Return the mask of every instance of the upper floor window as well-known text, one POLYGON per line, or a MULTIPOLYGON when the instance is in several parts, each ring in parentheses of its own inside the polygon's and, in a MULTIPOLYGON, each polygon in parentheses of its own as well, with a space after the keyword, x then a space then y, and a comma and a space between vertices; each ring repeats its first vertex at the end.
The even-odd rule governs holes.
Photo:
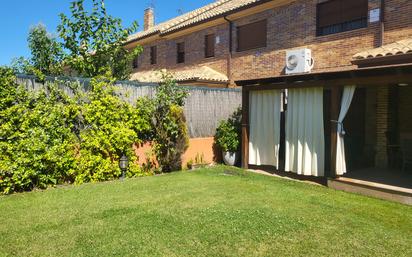
POLYGON ((266 47, 267 43, 267 20, 262 20, 257 22, 237 27, 237 51, 243 51, 262 47, 266 47))
POLYGON ((134 58, 133 61, 132 65, 133 69, 137 69, 139 66, 138 60, 138 56, 134 58))
POLYGON ((185 46, 184 42, 180 42, 182 43, 177 43, 177 63, 184 63, 185 61, 185 46))
POLYGON ((150 61, 151 65, 153 65, 157 64, 157 46, 152 46, 150 49, 150 61))
POLYGON ((367 27, 368 7, 368 0, 329 0, 331 1, 324 2, 317 5, 317 35, 319 36, 333 34, 341 32, 353 30, 365 27, 367 27))
POLYGON ((215 55, 215 36, 214 34, 210 34, 205 36, 205 58, 214 57, 215 55))

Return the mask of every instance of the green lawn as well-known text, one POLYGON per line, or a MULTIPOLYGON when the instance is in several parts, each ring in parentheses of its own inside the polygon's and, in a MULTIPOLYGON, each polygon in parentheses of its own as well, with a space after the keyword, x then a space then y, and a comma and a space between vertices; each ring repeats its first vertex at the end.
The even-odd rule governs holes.
POLYGON ((332 190, 317 186, 249 173, 220 166, 212 169, 206 169, 193 172, 179 172, 160 176, 139 178, 113 182, 64 187, 42 191, 0 197, 0 256, 7 256, 412 256, 412 207, 332 190))

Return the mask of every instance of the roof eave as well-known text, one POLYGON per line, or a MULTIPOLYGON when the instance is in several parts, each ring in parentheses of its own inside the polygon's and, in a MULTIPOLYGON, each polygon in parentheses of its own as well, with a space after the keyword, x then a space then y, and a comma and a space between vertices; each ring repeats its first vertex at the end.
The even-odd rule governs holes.
POLYGON ((360 67, 373 66, 389 65, 393 64, 412 63, 412 53, 407 53, 405 54, 401 54, 391 55, 381 56, 366 58, 361 58, 352 60, 352 64, 360 66, 360 67))
MULTIPOLYGON (((137 42, 155 35, 159 35, 159 37, 165 37, 183 30, 198 26, 202 24, 223 18, 248 9, 274 1, 275 0, 261 0, 235 9, 206 19, 190 24, 181 27, 175 26, 177 28, 173 29, 173 27, 172 27, 165 30, 164 31, 158 30, 152 33, 139 37, 138 37, 126 42, 125 45, 126 45, 137 42)), ((295 0, 290 0, 290 2, 294 1, 295 0)))
POLYGON ((207 18, 203 20, 190 24, 180 27, 176 26, 175 30, 173 27, 172 27, 159 34, 162 36, 166 36, 177 32, 183 30, 200 25, 201 24, 205 23, 218 19, 223 18, 238 12, 264 4, 272 1, 274 0, 261 0, 263 1, 258 1, 241 7, 221 14, 207 18))
POLYGON ((412 83, 412 63, 405 64, 402 64, 374 67, 368 67, 342 71, 324 72, 310 73, 291 75, 283 75, 275 77, 247 80, 243 80, 235 81, 236 85, 248 88, 259 87, 265 88, 270 85, 276 88, 284 88, 301 87, 318 86, 323 85, 327 87, 334 86, 340 86, 352 84, 365 85, 379 85, 391 83, 393 84, 400 83, 412 83), (379 78, 386 75, 386 79, 369 80, 372 77, 379 78))

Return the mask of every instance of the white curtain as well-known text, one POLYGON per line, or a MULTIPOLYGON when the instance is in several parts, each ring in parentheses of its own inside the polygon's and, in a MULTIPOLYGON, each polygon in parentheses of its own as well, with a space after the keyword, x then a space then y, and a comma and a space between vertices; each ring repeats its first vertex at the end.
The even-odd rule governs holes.
POLYGON ((288 89, 288 102, 286 116, 286 149, 285 170, 302 175, 313 176, 324 176, 325 150, 323 106, 323 88, 305 88, 301 89, 288 89))
POLYGON ((357 86, 345 86, 343 92, 341 104, 341 108, 339 116, 337 123, 337 144, 336 167, 336 175, 342 175, 347 172, 346 167, 345 151, 344 140, 345 131, 344 130, 343 122, 350 107, 356 87, 357 86))
POLYGON ((279 152, 280 134, 281 91, 277 90, 262 90, 260 91, 250 91, 249 96, 249 103, 250 107, 249 112, 249 122, 250 126, 249 131, 249 164, 254 165, 269 165, 278 167, 279 152))

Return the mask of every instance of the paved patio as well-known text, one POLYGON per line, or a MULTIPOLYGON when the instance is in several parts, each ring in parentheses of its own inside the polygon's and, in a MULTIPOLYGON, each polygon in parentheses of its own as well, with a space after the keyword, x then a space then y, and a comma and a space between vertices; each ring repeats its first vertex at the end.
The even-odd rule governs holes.
POLYGON ((364 169, 358 170, 348 172, 344 177, 361 180, 377 183, 388 185, 405 188, 412 189, 412 171, 410 170, 404 172, 398 169, 371 168, 364 169))

